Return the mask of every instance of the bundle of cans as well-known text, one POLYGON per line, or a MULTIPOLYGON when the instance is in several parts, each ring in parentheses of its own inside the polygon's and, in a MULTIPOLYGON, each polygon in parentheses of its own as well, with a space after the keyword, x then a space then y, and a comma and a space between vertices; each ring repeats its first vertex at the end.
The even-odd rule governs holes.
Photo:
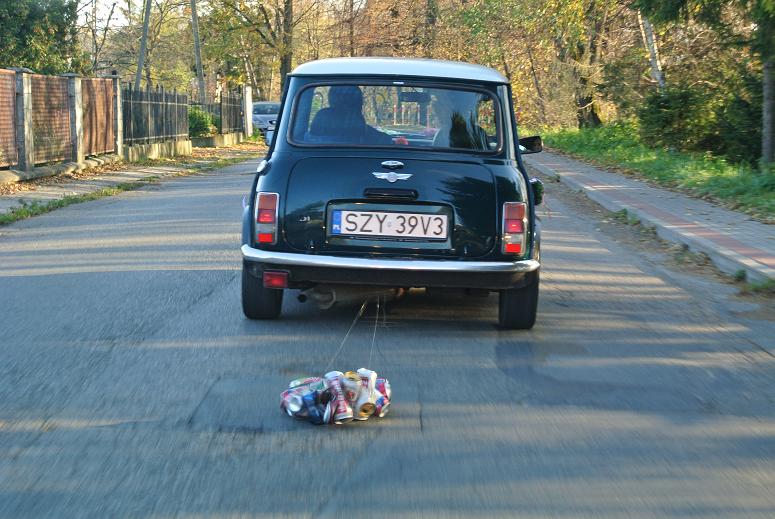
POLYGON ((354 371, 330 371, 322 377, 312 377, 293 380, 281 395, 281 408, 290 416, 301 419, 305 419, 317 425, 340 424, 356 420, 363 421, 373 416, 384 417, 389 410, 391 394, 390 382, 384 378, 378 378, 377 372, 364 368, 354 371))

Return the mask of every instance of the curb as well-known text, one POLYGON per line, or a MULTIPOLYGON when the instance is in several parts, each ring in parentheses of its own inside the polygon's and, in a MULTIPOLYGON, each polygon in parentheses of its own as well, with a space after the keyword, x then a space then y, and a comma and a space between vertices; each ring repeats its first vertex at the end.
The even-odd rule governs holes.
POLYGON ((664 240, 685 245, 692 251, 702 253, 708 256, 716 267, 723 272, 733 275, 742 270, 746 272, 746 279, 751 282, 764 282, 775 278, 775 270, 759 263, 752 259, 728 249, 720 249, 718 245, 709 240, 692 234, 688 234, 674 229, 661 219, 622 202, 613 200, 582 182, 562 175, 553 169, 526 158, 525 164, 545 175, 553 178, 577 191, 583 192, 586 196, 609 211, 616 212, 626 210, 628 214, 636 216, 643 223, 654 228, 658 236, 664 240))
POLYGON ((84 160, 83 162, 67 162, 50 166, 36 167, 29 171, 14 170, 12 169, 0 171, 0 184, 7 184, 65 174, 120 161, 121 159, 118 155, 110 154, 84 160))

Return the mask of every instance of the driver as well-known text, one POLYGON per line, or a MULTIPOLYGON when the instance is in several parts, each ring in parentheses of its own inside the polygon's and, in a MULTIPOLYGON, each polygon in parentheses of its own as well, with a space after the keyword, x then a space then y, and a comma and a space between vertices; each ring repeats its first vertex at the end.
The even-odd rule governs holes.
POLYGON ((354 85, 338 85, 330 87, 328 94, 329 106, 320 110, 315 116, 310 127, 310 133, 324 137, 333 142, 365 144, 382 144, 389 145, 393 144, 392 139, 387 135, 366 124, 362 111, 363 103, 363 95, 361 89, 354 85))

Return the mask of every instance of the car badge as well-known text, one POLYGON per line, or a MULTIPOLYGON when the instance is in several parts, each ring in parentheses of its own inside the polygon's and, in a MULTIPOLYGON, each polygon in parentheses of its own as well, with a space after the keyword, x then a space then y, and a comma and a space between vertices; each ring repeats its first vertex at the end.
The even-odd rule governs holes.
POLYGON ((388 172, 373 172, 372 174, 378 179, 386 180, 391 183, 394 183, 399 180, 408 180, 413 175, 406 173, 398 173, 392 171, 388 172))
POLYGON ((392 169, 392 170, 401 168, 405 165, 401 162, 396 160, 386 160, 381 163, 381 166, 387 169, 392 169))

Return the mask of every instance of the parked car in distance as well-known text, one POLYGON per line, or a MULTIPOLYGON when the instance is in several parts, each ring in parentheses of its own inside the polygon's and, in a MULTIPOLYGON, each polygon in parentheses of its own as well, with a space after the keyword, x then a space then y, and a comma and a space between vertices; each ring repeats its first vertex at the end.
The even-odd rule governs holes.
POLYGON ((259 130, 263 135, 267 130, 274 131, 280 107, 280 103, 276 102, 253 102, 252 114, 253 128, 259 130))
POLYGON ((534 211, 544 195, 541 182, 528 176, 520 155, 542 151, 541 137, 518 138, 510 85, 505 77, 493 69, 465 63, 418 59, 382 58, 338 58, 310 62, 297 67, 288 77, 276 131, 266 134, 270 147, 264 161, 259 165, 243 216, 242 253, 242 303, 244 314, 250 319, 271 319, 280 316, 284 291, 298 288, 300 300, 315 300, 322 308, 343 301, 395 296, 412 287, 454 290, 464 294, 495 292, 499 294, 498 322, 503 328, 528 329, 535 324, 539 291, 540 223, 534 211))

